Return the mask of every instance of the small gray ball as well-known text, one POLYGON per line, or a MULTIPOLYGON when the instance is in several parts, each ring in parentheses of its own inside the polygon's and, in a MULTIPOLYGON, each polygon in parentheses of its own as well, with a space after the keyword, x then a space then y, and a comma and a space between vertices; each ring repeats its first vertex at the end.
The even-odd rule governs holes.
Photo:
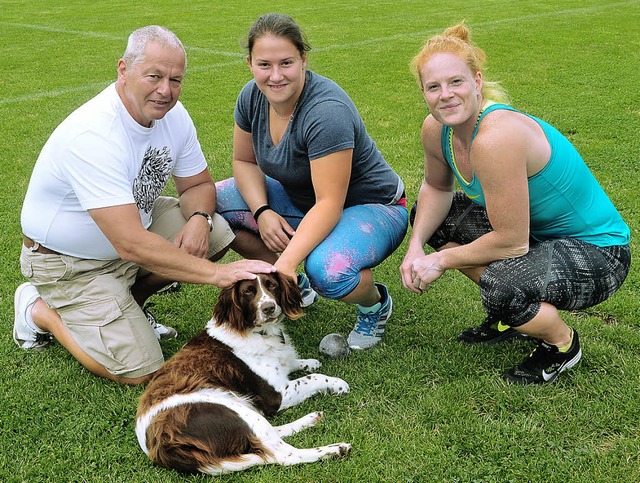
POLYGON ((320 354, 334 358, 343 358, 349 356, 350 350, 347 340, 342 334, 333 333, 325 336, 320 342, 319 349, 320 354))

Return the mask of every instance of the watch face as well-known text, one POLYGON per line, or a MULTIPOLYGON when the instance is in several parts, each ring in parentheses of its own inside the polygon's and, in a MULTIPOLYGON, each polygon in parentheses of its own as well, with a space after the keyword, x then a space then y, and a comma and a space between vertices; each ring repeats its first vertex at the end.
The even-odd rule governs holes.
POLYGON ((213 229, 213 224, 212 217, 207 213, 205 213, 206 217, 210 230, 211 232, 213 229))

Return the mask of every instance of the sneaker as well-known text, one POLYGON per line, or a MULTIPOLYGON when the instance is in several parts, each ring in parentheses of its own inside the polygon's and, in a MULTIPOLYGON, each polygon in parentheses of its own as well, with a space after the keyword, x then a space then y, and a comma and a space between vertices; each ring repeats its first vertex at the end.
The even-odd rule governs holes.
POLYGON ((43 351, 51 344, 53 337, 50 333, 41 331, 31 325, 27 322, 26 313, 29 308, 40 298, 36 288, 29 282, 25 282, 16 289, 14 300, 14 319, 13 338, 17 345, 26 350, 43 351))
POLYGON ((358 309, 357 319, 354 328, 350 333, 348 337, 348 343, 351 349, 360 350, 367 349, 375 345, 381 340, 385 330, 385 326, 392 313, 393 303, 386 286, 379 283, 375 284, 379 291, 381 296, 380 302, 381 306, 376 312, 364 313, 358 309))
POLYGON ((573 341, 569 350, 564 353, 559 352, 558 347, 545 343, 547 342, 541 341, 534 351, 523 361, 520 364, 504 373, 504 377, 507 381, 524 384, 529 384, 533 383, 540 384, 553 382, 558 376, 562 372, 576 365, 580 360, 582 355, 577 332, 573 330, 573 341))
POLYGON ((170 327, 164 325, 159 323, 153 314, 150 310, 155 304, 151 303, 146 303, 142 309, 150 324, 153 329, 158 340, 165 339, 171 339, 177 337, 177 332, 174 328, 170 327))
POLYGON ((300 272, 297 279, 298 286, 300 289, 302 298, 302 302, 301 307, 305 308, 311 305, 318 300, 319 297, 316 291, 310 286, 310 282, 306 274, 300 272))
POLYGON ((155 295, 165 295, 177 292, 181 290, 182 286, 181 282, 173 282, 167 286, 158 291, 157 291, 155 295))
POLYGON ((515 338, 523 339, 529 337, 521 333, 509 326, 489 316, 478 326, 465 329, 458 337, 459 341, 469 344, 487 344, 487 345, 500 343, 515 338))

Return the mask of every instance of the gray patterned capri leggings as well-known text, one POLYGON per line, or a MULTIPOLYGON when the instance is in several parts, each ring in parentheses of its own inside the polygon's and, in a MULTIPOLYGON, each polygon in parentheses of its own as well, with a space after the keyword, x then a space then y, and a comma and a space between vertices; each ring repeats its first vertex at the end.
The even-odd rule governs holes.
MULTIPOLYGON (((539 311, 541 302, 546 302, 561 310, 576 310, 591 307, 605 300, 617 291, 624 281, 630 268, 631 256, 629 245, 601 247, 573 238, 565 238, 539 242, 531 239, 529 252, 521 257, 491 262, 480 278, 480 291, 483 305, 488 314, 508 325, 515 327, 528 323, 539 311)), ((449 242, 468 244, 484 234, 492 230, 485 209, 469 200, 462 192, 456 192, 448 216, 427 244, 437 250, 449 242)), ((415 204, 409 217, 412 225, 415 213, 415 204)))

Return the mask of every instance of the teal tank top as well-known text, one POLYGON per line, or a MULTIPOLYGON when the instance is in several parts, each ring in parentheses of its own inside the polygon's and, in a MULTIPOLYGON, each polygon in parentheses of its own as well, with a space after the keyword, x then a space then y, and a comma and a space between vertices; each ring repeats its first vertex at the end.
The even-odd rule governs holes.
MULTIPOLYGON (((551 148, 551 156, 546 166, 538 173, 528 178, 530 213, 530 234, 537 241, 561 238, 576 238, 595 245, 603 247, 628 244, 630 237, 629 228, 570 141, 551 125, 533 116, 522 113, 537 122, 544 131, 551 148)), ((466 181, 458 171, 453 154, 452 144, 453 130, 448 126, 443 126, 441 137, 442 152, 461 188, 472 201, 486 208, 482 187, 474 172, 470 182, 466 181)), ((491 111, 502 109, 518 112, 522 112, 504 104, 488 103, 481 113, 473 133, 472 142, 476 135, 481 121, 491 111)))

